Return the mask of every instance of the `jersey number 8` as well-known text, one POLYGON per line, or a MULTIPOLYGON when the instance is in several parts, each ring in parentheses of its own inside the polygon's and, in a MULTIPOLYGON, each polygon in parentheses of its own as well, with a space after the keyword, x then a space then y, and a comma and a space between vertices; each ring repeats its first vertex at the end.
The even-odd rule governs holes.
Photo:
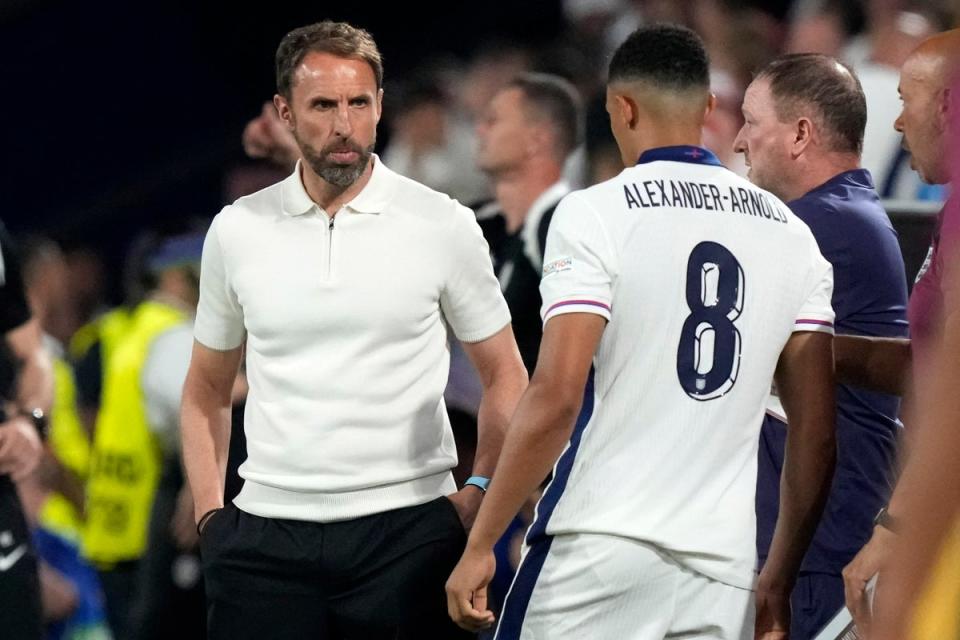
POLYGON ((741 357, 741 336, 734 323, 742 312, 744 293, 744 274, 739 262, 727 248, 714 242, 702 242, 694 247, 688 259, 686 283, 686 300, 690 313, 683 325, 677 353, 677 372, 680 384, 689 397, 699 401, 707 401, 720 397, 729 391, 736 382, 741 357))

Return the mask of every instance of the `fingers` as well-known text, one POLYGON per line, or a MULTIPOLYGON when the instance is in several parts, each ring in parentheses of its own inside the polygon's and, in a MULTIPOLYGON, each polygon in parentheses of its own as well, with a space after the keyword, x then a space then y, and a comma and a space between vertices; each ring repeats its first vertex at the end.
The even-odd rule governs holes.
POLYGON ((486 608, 487 603, 486 588, 481 588, 476 591, 459 593, 448 588, 448 612, 452 620, 463 629, 473 632, 477 632, 488 628, 495 622, 494 614, 486 608))
POLYGON ((490 627, 494 622, 494 614, 487 609, 487 593, 486 586, 492 575, 492 569, 487 576, 482 563, 470 558, 465 555, 454 570, 447 582, 446 586, 448 613, 453 621, 462 628, 472 632, 476 632, 490 627))
POLYGON ((856 558, 852 563, 843 570, 844 592, 846 605, 857 627, 862 631, 866 631, 870 621, 870 611, 865 589, 869 578, 863 576, 856 558))

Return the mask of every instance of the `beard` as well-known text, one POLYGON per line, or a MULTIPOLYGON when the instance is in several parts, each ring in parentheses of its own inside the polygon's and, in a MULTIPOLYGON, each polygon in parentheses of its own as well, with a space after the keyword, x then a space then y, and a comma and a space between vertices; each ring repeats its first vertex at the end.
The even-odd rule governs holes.
POLYGON ((344 188, 348 187, 357 181, 365 170, 375 147, 375 138, 368 147, 364 148, 349 139, 332 142, 323 149, 319 151, 301 139, 294 133, 304 161, 312 168, 314 172, 327 182, 337 187, 344 188), (346 164, 335 162, 332 158, 332 154, 337 152, 354 152, 358 154, 357 160, 346 164))

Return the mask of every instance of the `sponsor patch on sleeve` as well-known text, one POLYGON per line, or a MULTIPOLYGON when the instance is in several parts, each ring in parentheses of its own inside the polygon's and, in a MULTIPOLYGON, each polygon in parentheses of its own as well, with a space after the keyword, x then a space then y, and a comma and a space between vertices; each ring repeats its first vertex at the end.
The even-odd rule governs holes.
POLYGON ((572 269, 572 258, 568 257, 564 257, 553 261, 543 266, 542 276, 545 277, 549 276, 553 274, 572 269))

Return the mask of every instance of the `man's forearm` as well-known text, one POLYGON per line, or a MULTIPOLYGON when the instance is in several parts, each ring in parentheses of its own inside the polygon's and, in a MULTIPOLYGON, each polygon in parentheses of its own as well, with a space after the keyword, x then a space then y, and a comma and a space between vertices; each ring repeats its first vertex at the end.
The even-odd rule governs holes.
POLYGON ((788 432, 787 454, 782 473, 780 489, 780 508, 768 559, 761 575, 763 580, 778 586, 791 585, 800 568, 804 555, 817 528, 831 485, 836 454, 834 440, 819 442, 790 442, 791 434, 795 433, 791 426, 788 432))
POLYGON ((798 333, 791 337, 781 355, 776 374, 776 380, 789 423, 780 488, 780 507, 769 555, 760 577, 758 588, 788 593, 794 582, 807 549, 816 529, 830 489, 836 457, 836 391, 833 367, 834 358, 832 337, 824 334, 798 333))
POLYGON ((199 518, 208 511, 223 506, 224 481, 230 437, 230 405, 223 402, 207 390, 200 389, 188 379, 184 389, 181 413, 181 431, 183 454, 183 464, 194 499, 195 518, 199 518))
POLYGON ((910 374, 911 350, 909 339, 899 338, 885 338, 845 335, 837 335, 834 342, 837 382, 876 391, 898 395, 903 395, 910 374))
POLYGON ((526 370, 520 366, 510 368, 496 376, 484 390, 478 412, 478 438, 472 474, 487 477, 491 477, 497 464, 510 420, 527 385, 526 370))
POLYGON ((574 404, 559 399, 544 385, 532 384, 518 406, 505 440, 494 478, 484 499, 467 544, 486 549, 491 549, 523 504, 544 480, 569 439, 579 407, 579 400, 574 404))
POLYGON ((49 413, 53 400, 53 371, 52 362, 46 350, 42 346, 41 331, 35 319, 7 333, 7 340, 16 357, 21 361, 21 366, 16 393, 16 399, 18 406, 24 409, 40 408, 49 413))

